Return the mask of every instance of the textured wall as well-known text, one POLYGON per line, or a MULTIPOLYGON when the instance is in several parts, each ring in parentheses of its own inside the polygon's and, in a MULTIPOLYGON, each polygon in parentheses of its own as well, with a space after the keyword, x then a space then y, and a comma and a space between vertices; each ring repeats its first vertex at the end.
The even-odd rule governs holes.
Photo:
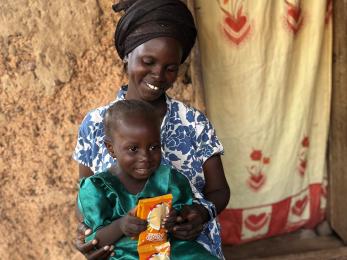
MULTIPOLYGON (((113 47, 113 29, 118 17, 111 11, 112 0, 79 0, 63 1, 41 0, 2 0, 0 6, 1 11, 0 16, 0 236, 2 240, 0 247, 0 259, 78 259, 82 257, 74 250, 73 243, 75 235, 74 201, 76 196, 77 166, 71 159, 79 124, 87 111, 113 99, 116 91, 122 83, 126 82, 121 63, 113 47)), ((187 73, 187 65, 184 65, 178 82, 174 89, 170 91, 173 96, 189 103, 192 96, 191 85, 182 83, 189 80, 187 73)))

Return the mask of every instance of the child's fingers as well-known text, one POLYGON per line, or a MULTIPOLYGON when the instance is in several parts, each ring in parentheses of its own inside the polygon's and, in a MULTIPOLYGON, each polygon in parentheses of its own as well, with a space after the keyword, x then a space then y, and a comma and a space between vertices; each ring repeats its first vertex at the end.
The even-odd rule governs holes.
POLYGON ((147 222, 143 220, 136 217, 131 217, 131 219, 129 219, 128 225, 128 229, 132 234, 133 235, 137 235, 138 233, 143 231, 146 230, 147 226, 147 222))
POLYGON ((134 207, 134 208, 130 210, 128 214, 132 216, 136 216, 137 206, 134 207))
POLYGON ((134 216, 129 216, 128 218, 128 222, 135 225, 147 226, 147 221, 134 216))
POLYGON ((146 230, 146 227, 135 225, 130 225, 126 233, 127 236, 134 237, 138 235, 145 230, 146 230))

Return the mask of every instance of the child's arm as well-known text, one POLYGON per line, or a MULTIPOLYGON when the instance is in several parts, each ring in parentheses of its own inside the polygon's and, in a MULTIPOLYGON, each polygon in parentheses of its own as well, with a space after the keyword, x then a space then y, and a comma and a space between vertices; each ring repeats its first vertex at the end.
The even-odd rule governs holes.
POLYGON ((147 222, 134 216, 135 210, 134 208, 129 214, 113 221, 108 225, 99 229, 96 233, 96 238, 99 242, 98 245, 102 247, 106 245, 113 244, 119 240, 123 235, 131 237, 137 236, 141 232, 145 230, 147 226, 147 222))
POLYGON ((118 199, 114 197, 112 201, 106 197, 105 191, 102 187, 102 180, 92 177, 81 181, 79 194, 78 195, 78 206, 84 218, 84 223, 92 229, 93 233, 87 237, 87 241, 93 240, 95 238, 98 242, 98 247, 102 247, 106 245, 110 245, 115 243, 123 236, 133 236, 138 234, 142 231, 146 229, 146 221, 140 219, 134 216, 133 212, 129 212, 126 216, 119 216, 114 213, 114 206, 118 199))

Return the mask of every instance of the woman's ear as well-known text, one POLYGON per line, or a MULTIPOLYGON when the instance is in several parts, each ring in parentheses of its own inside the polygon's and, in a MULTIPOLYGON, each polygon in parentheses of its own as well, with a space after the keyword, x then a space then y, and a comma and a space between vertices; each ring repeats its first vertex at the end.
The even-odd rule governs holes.
POLYGON ((123 69, 125 73, 128 73, 128 54, 123 58, 122 63, 123 61, 123 69))
POLYGON ((112 144, 110 143, 112 142, 106 141, 104 143, 110 155, 114 158, 116 158, 116 155, 112 144))

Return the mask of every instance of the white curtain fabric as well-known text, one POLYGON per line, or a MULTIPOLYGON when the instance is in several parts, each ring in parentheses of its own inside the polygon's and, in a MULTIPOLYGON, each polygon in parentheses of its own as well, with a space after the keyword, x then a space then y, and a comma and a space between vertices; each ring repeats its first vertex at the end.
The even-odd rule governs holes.
POLYGON ((215 127, 225 149, 223 160, 224 167, 231 190, 231 199, 227 209, 220 216, 224 244, 235 244, 292 231, 304 226, 312 227, 324 218, 326 202, 326 154, 329 120, 331 88, 332 40, 332 0, 196 0, 195 4, 208 115, 215 127))

